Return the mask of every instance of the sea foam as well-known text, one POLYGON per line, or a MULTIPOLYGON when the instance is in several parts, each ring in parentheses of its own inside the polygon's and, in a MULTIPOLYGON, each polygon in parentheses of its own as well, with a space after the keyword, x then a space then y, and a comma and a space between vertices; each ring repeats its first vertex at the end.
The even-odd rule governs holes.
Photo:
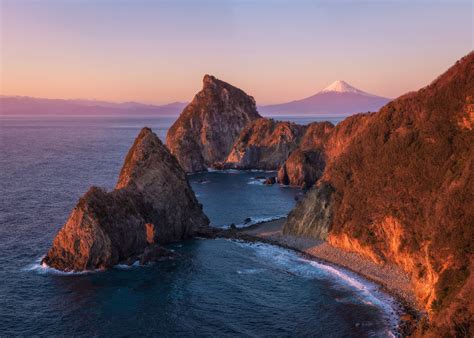
POLYGON ((345 288, 354 291, 357 297, 349 299, 337 299, 335 301, 349 303, 360 302, 365 304, 374 306, 382 310, 383 316, 387 323, 389 331, 385 333, 389 336, 393 336, 399 321, 399 315, 400 307, 393 297, 383 292, 378 285, 348 270, 328 264, 315 261, 303 257, 295 251, 264 243, 251 243, 238 240, 230 240, 240 246, 253 249, 258 259, 263 259, 274 266, 287 272, 304 278, 325 280, 332 281, 334 288, 345 288))

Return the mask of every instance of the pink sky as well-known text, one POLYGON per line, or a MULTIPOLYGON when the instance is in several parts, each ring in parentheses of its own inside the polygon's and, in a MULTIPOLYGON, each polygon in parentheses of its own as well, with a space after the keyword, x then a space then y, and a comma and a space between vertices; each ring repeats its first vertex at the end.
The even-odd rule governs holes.
POLYGON ((473 48, 473 20, 472 1, 290 1, 171 1, 123 0, 116 1, 2 0, 1 5, 1 73, 0 94, 5 95, 19 95, 54 98, 90 98, 113 101, 137 101, 161 104, 176 101, 189 101, 200 88, 204 73, 212 74, 243 89, 256 98, 259 104, 277 103, 310 96, 335 80, 342 79, 361 90, 387 97, 396 97, 407 91, 415 90, 427 84, 473 48))

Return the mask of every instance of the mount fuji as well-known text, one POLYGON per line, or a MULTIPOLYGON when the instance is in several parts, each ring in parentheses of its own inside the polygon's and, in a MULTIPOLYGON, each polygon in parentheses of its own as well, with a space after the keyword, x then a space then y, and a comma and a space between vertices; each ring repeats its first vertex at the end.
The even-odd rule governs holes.
POLYGON ((259 112, 266 115, 295 115, 300 114, 323 115, 350 115, 355 113, 371 111, 377 111, 383 106, 391 100, 391 99, 370 94, 356 88, 344 81, 337 80, 314 95, 306 98, 285 103, 263 106, 258 107, 259 112))

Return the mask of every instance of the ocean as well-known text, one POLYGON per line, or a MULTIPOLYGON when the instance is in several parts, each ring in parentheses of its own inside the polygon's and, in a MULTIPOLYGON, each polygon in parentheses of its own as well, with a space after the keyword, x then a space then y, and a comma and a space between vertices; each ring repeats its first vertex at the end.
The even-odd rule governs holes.
MULTIPOLYGON (((145 266, 119 266, 104 272, 64 273, 40 266, 39 262, 81 195, 92 185, 113 189, 125 155, 142 127, 149 126, 163 140, 175 117, 116 117, 0 116, 0 336, 139 336, 292 336, 349 337, 388 336, 396 324, 396 303, 375 285, 345 270, 308 260, 293 251, 270 245, 220 239, 214 240, 195 239, 169 246, 178 254, 177 258, 145 266)), ((244 226, 244 220, 250 216, 251 223, 284 216, 293 208, 299 190, 280 186, 264 186, 256 176, 276 175, 271 172, 236 171, 230 170, 189 175, 190 182, 213 226, 224 227, 234 224, 244 226)), ((293 118, 294 122, 307 123, 315 119, 309 117, 293 118)))

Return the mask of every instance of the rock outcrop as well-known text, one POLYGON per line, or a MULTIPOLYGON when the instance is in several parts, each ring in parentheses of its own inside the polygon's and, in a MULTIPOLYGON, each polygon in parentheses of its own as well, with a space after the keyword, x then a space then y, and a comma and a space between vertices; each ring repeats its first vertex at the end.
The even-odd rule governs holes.
POLYGON ((65 271, 76 271, 108 268, 118 263, 137 259, 143 262, 169 254, 158 245, 191 237, 200 227, 206 227, 209 223, 188 182, 184 171, 155 134, 148 128, 143 128, 129 151, 120 174, 115 190, 109 192, 93 186, 79 201, 66 223, 56 236, 52 246, 43 260, 48 266, 65 271))
POLYGON ((326 164, 327 158, 325 151, 325 147, 328 139, 335 127, 330 122, 316 122, 308 125, 304 134, 296 150, 295 149, 281 166, 278 173, 278 180, 281 184, 309 188, 322 176, 326 164))
POLYGON ((205 75, 203 81, 203 89, 195 96, 193 100, 183 111, 177 120, 168 131, 166 142, 168 149, 174 154, 185 171, 190 172, 204 171, 215 163, 224 161, 229 153, 235 140, 244 127, 254 120, 261 118, 257 111, 254 98, 237 88, 232 86, 209 75, 205 75))
MULTIPOLYGON (((474 52, 462 59, 430 85, 414 93, 407 94, 389 103, 377 113, 358 116, 351 121, 353 133, 341 145, 337 138, 330 139, 325 151, 335 158, 327 164, 323 177, 290 214, 284 228, 286 233, 310 236, 328 240, 332 245, 361 254, 380 264, 387 262, 395 263, 410 275, 420 303, 429 314, 429 322, 420 326, 419 334, 431 336, 474 336, 473 322, 474 266, 474 130, 473 102, 474 84, 474 52)), ((337 125, 335 133, 344 131, 337 125)))
POLYGON ((364 114, 357 114, 347 118, 334 127, 331 123, 327 122, 317 123, 310 124, 298 147, 289 157, 281 167, 278 174, 279 180, 282 184, 308 188, 314 185, 320 178, 323 174, 326 166, 331 164, 346 148, 349 143, 367 127, 374 113, 368 113, 364 114))
POLYGON ((252 122, 252 123, 243 129, 233 146, 223 166, 224 168, 243 169, 277 170, 288 157, 291 152, 297 147, 307 127, 290 122, 276 121, 272 119, 262 118, 252 122))

